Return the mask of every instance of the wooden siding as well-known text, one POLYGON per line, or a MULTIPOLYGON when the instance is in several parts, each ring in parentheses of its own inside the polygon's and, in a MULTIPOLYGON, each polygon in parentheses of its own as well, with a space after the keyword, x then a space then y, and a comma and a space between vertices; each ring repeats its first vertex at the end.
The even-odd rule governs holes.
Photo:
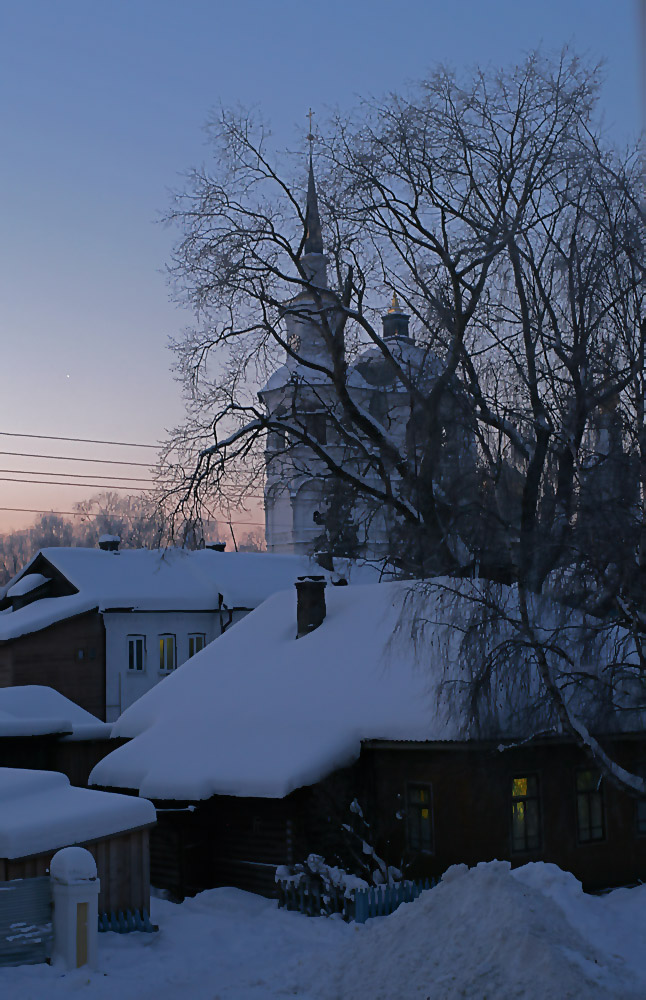
POLYGON ((10 737, 0 738, 0 767, 7 767, 59 771, 67 775, 72 785, 87 787, 89 775, 94 766, 105 756, 125 743, 124 739, 76 740, 63 743, 57 735, 28 737, 10 737))
MULTIPOLYGON (((80 844, 92 853, 97 865, 97 871, 100 881, 99 912, 133 909, 150 911, 150 875, 149 828, 143 828, 110 837, 80 844)), ((50 863, 56 851, 49 852, 18 859, 0 859, 0 881, 41 876, 48 874, 50 863)))
POLYGON ((168 809, 158 812, 158 823, 151 833, 151 881, 154 886, 165 889, 177 900, 205 889, 220 886, 232 886, 272 897, 276 895, 275 872, 277 865, 291 863, 293 859, 293 800, 249 799, 225 796, 217 796, 204 803, 198 803, 194 810, 168 809))
MULTIPOLYGON (((383 856, 396 865, 402 857, 409 862, 409 874, 414 878, 440 876, 451 864, 507 859, 515 866, 531 861, 549 861, 575 874, 587 890, 632 883, 646 878, 646 837, 636 835, 636 800, 604 781, 606 836, 601 842, 578 843, 575 781, 577 769, 592 767, 588 758, 572 743, 547 743, 512 747, 502 752, 495 747, 484 748, 386 749, 364 749, 362 767, 364 792, 362 800, 368 815, 376 818, 377 846, 383 856), (539 777, 542 845, 538 850, 519 853, 511 851, 511 778, 531 773, 539 777), (411 854, 406 847, 405 795, 408 782, 431 784, 433 796, 434 849, 432 854, 411 854)), ((646 761, 646 741, 616 740, 613 750, 623 765, 637 767, 646 761)))
POLYGON ((105 630, 102 617, 96 610, 56 623, 46 628, 0 644, 0 686, 27 685, 49 685, 100 719, 105 720, 105 630))

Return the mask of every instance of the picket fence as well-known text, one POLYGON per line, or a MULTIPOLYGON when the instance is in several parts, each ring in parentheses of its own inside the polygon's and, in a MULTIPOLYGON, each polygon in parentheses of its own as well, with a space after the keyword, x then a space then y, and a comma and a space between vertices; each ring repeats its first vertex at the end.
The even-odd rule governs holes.
POLYGON ((390 886, 379 886, 346 891, 342 888, 323 887, 318 881, 302 879, 297 883, 278 880, 279 906, 291 910, 295 910, 309 916, 341 914, 344 920, 364 923, 369 918, 388 915, 395 911, 400 904, 414 901, 424 890, 433 888, 439 880, 406 881, 390 886))

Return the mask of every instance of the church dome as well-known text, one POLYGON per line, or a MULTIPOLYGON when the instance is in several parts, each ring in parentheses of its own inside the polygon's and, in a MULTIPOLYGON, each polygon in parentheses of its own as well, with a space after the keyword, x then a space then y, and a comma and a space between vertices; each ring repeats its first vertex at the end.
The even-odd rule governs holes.
POLYGON ((398 367, 403 369, 418 381, 427 385, 442 373, 442 363, 435 353, 425 346, 416 343, 410 335, 408 326, 409 316, 400 310, 396 294, 393 294, 392 306, 382 318, 383 330, 382 334, 383 342, 393 357, 395 365, 386 357, 378 344, 371 344, 357 357, 351 367, 371 387, 389 387, 396 391, 401 384, 397 371, 398 367))

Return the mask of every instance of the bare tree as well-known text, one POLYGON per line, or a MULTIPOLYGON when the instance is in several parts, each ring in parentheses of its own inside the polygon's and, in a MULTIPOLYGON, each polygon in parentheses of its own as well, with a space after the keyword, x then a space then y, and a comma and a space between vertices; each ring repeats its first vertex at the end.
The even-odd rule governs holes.
MULTIPOLYGON (((209 124, 215 158, 212 171, 194 171, 168 216, 182 231, 171 270, 177 296, 194 309, 198 324, 176 343, 177 371, 186 392, 187 420, 168 444, 181 454, 165 493, 193 513, 202 504, 235 504, 262 490, 264 468, 280 462, 293 476, 313 472, 325 491, 341 483, 363 518, 379 520, 388 542, 385 554, 402 575, 427 577, 439 574, 488 581, 486 608, 495 605, 535 667, 560 726, 578 735, 614 779, 625 781, 576 714, 569 694, 574 668, 572 646, 544 633, 542 594, 590 622, 606 668, 595 695, 616 711, 641 707, 646 663, 644 592, 646 562, 644 386, 644 233, 636 153, 620 156, 606 141, 595 117, 598 72, 566 53, 554 63, 536 54, 508 72, 477 74, 464 81, 441 69, 412 94, 364 104, 350 118, 335 117, 315 145, 322 219, 311 188, 306 199, 293 165, 270 150, 270 134, 260 121, 225 112, 209 124), (385 335, 377 321, 386 288, 394 288, 415 327, 416 344, 385 335), (279 406, 271 404, 271 374, 286 359, 279 406), (296 331, 316 322, 316 342, 302 343, 296 331), (513 584, 516 601, 511 615, 501 586, 513 584)), ((473 602, 476 623, 480 623, 481 598, 473 602)))

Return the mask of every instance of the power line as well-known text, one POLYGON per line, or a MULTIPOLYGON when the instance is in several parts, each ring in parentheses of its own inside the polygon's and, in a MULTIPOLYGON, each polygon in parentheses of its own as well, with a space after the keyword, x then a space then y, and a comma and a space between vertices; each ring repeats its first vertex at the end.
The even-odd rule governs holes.
MULTIPOLYGON (((24 484, 51 485, 55 485, 71 487, 90 488, 107 488, 107 483, 72 483, 59 481, 45 480, 27 480, 0 476, 0 481, 12 482, 24 484)), ((110 485, 108 489, 120 489, 124 490, 135 489, 142 489, 145 487, 132 487, 126 486, 110 485)))
MULTIPOLYGON (((67 477, 74 478, 84 478, 88 473, 76 473, 56 471, 50 472, 46 470, 30 470, 0 469, 0 474, 4 474, 8 473, 18 475, 46 475, 50 476, 61 474, 67 477)), ((114 476, 109 476, 91 473, 96 479, 116 480, 125 482, 154 483, 155 480, 142 477, 114 476)))
MULTIPOLYGON (((0 511, 12 512, 44 514, 52 514, 60 516, 89 517, 104 517, 119 516, 118 514, 114 515, 109 512, 87 513, 75 511, 58 511, 42 509, 21 508, 7 507, 0 507, 0 511)), ((264 522, 246 521, 241 521, 234 519, 219 517, 216 515, 211 515, 213 519, 226 524, 231 523, 235 525, 255 526, 264 527, 264 522)), ((146 520, 145 515, 136 520, 146 520)))
POLYGON ((130 442, 78 438, 76 437, 67 437, 59 436, 0 431, 0 435, 35 439, 87 443, 130 447, 151 448, 159 451, 159 445, 130 442))
POLYGON ((83 457, 58 455, 52 455, 37 453, 20 453, 13 451, 0 451, 0 455, 22 457, 32 457, 57 460, 65 460, 69 461, 124 465, 142 467, 149 469, 152 467, 149 463, 114 459, 110 460, 104 459, 83 457))

